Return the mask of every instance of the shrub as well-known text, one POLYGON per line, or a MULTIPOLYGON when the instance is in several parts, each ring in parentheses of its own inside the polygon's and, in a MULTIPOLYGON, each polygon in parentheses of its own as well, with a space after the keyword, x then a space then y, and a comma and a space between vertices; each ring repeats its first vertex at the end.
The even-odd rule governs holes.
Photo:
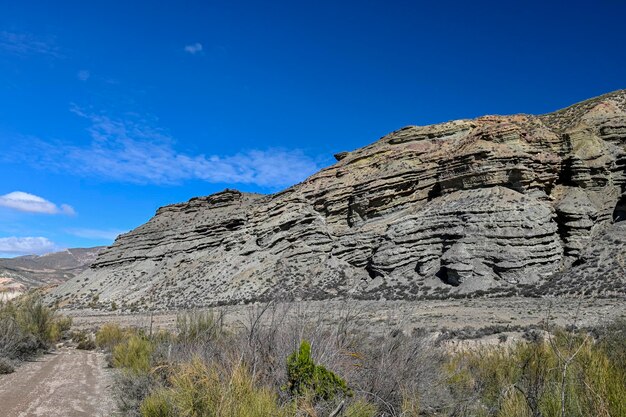
POLYGON ((146 373, 150 370, 151 356, 153 349, 153 345, 149 340, 137 335, 133 335, 124 342, 114 347, 113 352, 113 366, 137 373, 146 373))
POLYGON ((95 342, 98 348, 104 350, 108 352, 112 352, 115 346, 121 343, 129 337, 131 333, 129 330, 123 329, 116 323, 107 323, 100 328, 96 333, 95 342))
POLYGON ((405 391, 402 396, 401 413, 402 417, 419 417, 420 414, 419 409, 419 398, 416 392, 411 392, 405 391))
POLYGON ((87 337, 79 342, 76 346, 77 349, 82 350, 93 350, 97 347, 94 341, 91 337, 87 337))
POLYGON ((50 332, 50 339, 53 341, 58 341, 71 329, 72 321, 71 317, 63 316, 54 318, 50 332))
POLYGON ((351 396, 351 392, 346 383, 342 378, 320 365, 316 365, 311 356, 311 344, 306 340, 301 342, 299 349, 291 354, 287 360, 287 377, 288 379, 287 388, 292 395, 299 396, 305 395, 309 391, 313 392, 316 398, 328 401, 339 395, 351 396))
POLYGON ((546 341, 539 340, 527 343, 520 343, 510 348, 495 348, 457 354, 452 361, 449 382, 458 399, 478 397, 479 401, 472 401, 472 404, 457 403, 457 409, 467 407, 470 415, 501 416, 524 416, 531 415, 547 417, 561 416, 563 412, 569 417, 626 415, 626 406, 620 398, 626 398, 625 374, 616 367, 598 345, 587 335, 570 333, 559 330, 546 341))
POLYGON ((13 372, 14 372, 14 368, 11 362, 6 358, 0 357, 0 375, 5 374, 9 374, 13 372))
POLYGON ((153 392, 143 400, 140 406, 140 412, 142 417, 174 417, 177 416, 169 398, 169 392, 164 389, 158 389, 153 392))
POLYGON ((122 371, 114 374, 113 392, 121 415, 128 417, 138 417, 141 415, 140 406, 154 388, 156 381, 147 373, 126 372, 122 371))
POLYGON ((92 335, 85 331, 76 331, 72 332, 71 337, 72 342, 76 344, 76 349, 87 350, 91 350, 95 349, 95 343, 92 337, 92 335))
POLYGON ((16 318, 20 326, 23 329, 32 334, 44 345, 52 341, 52 328, 54 321, 54 312, 44 305, 40 297, 36 295, 28 295, 18 301, 18 305, 16 313, 16 318))
POLYGON ((345 411, 343 415, 345 417, 375 417, 377 414, 377 407, 374 405, 362 399, 359 399, 349 404, 345 411))
POLYGON ((30 294, 13 301, 0 305, 0 355, 12 359, 25 359, 34 355, 42 349, 46 348, 60 333, 59 328, 54 326, 55 320, 54 312, 45 306, 37 295, 30 294))
POLYGON ((19 347, 26 335, 19 326, 13 317, 7 314, 7 315, 0 316, 0 356, 11 358, 17 358, 19 355, 20 347, 19 347))
POLYGON ((140 408, 142 417, 160 417, 177 416, 186 417, 201 416, 224 417, 279 417, 288 415, 288 408, 282 408, 278 405, 276 396, 270 389, 257 386, 253 378, 245 367, 241 364, 237 365, 231 370, 224 369, 215 364, 208 365, 200 359, 196 357, 189 362, 181 365, 169 379, 170 387, 156 390, 144 399, 140 408))
POLYGON ((182 313, 177 315, 176 327, 178 338, 181 343, 191 343, 197 341, 204 341, 213 339, 217 336, 218 328, 212 312, 206 311, 191 311, 193 312, 182 313))
POLYGON ((613 364, 626 374, 626 318, 620 318, 609 324, 605 327, 597 330, 600 332, 599 341, 599 346, 613 364))

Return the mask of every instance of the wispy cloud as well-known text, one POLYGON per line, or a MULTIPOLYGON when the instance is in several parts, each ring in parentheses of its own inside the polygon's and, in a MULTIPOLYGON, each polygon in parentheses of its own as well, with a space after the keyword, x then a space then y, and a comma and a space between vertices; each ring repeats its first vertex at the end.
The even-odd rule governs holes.
POLYGON ((77 78, 81 81, 87 81, 90 77, 90 71, 86 70, 79 70, 77 74, 77 78))
POLYGON ((60 249, 55 243, 44 237, 5 237, 0 239, 0 254, 19 255, 40 254, 49 253, 60 249))
POLYGON ((50 214, 56 214, 75 215, 75 210, 70 205, 64 204, 58 205, 38 196, 20 191, 16 191, 0 196, 0 207, 4 207, 24 212, 50 214))
POLYGON ((203 48, 202 44, 198 42, 192 44, 184 46, 184 51, 193 55, 202 52, 203 48))
POLYGON ((272 149, 260 150, 251 150, 227 156, 182 153, 175 149, 175 141, 164 131, 155 126, 151 120, 135 116, 122 119, 114 119, 105 115, 88 113, 74 106, 72 112, 90 121, 88 131, 92 142, 85 146, 77 146, 59 142, 54 143, 28 138, 29 152, 21 152, 21 158, 38 167, 120 182, 144 184, 176 184, 188 180, 203 180, 211 183, 234 184, 252 184, 274 189, 294 184, 302 180, 319 169, 318 163, 299 150, 272 149))
POLYGON ((0 49, 13 54, 20 55, 34 55, 32 54, 46 55, 58 58, 62 56, 56 44, 50 39, 44 39, 29 33, 21 33, 4 31, 0 31, 0 49))
POLYGON ((120 234, 128 232, 127 231, 121 230, 108 229, 104 230, 100 229, 77 228, 75 229, 68 229, 67 232, 72 235, 75 236, 88 239, 101 240, 108 240, 112 241, 116 239, 120 234))

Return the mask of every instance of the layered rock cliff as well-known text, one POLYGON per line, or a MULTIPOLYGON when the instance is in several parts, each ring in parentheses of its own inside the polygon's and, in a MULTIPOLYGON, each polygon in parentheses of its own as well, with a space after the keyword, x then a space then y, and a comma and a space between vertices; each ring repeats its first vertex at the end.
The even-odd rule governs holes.
MULTIPOLYGON (((335 155, 338 162, 287 190, 273 195, 246 194, 231 190, 161 208, 149 222, 118 238, 114 245, 102 252, 90 270, 58 288, 52 296, 62 302, 80 306, 98 296, 98 302, 145 306, 149 301, 164 309, 276 298, 326 298, 337 297, 410 299, 453 296, 457 294, 513 294, 530 287, 542 288, 553 280, 567 286, 569 271, 579 271, 582 263, 590 265, 610 252, 618 282, 616 294, 626 294, 624 258, 626 251, 625 239, 601 239, 615 232, 617 221, 626 220, 626 91, 617 91, 547 115, 488 116, 421 127, 409 125, 363 148, 335 155), (588 251, 594 245, 611 245, 610 251, 588 251)), ((598 293, 591 285, 586 293, 598 293)))

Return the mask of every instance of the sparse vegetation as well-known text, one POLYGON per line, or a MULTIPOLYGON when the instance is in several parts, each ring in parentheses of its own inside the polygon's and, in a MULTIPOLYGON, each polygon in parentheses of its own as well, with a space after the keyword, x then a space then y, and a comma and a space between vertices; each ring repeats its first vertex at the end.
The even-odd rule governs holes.
POLYGON ((75 345, 76 348, 82 350, 92 350, 96 348, 96 344, 91 334, 85 331, 73 331, 71 334, 71 340, 75 345))
MULTIPOLYGON (((159 417, 200 416, 240 417, 246 416, 371 417, 383 416, 410 417, 426 416, 545 417, 626 416, 626 408, 621 399, 626 397, 626 370, 623 361, 625 323, 619 322, 602 329, 516 328, 517 333, 526 330, 526 338, 510 343, 502 338, 494 344, 473 349, 450 350, 442 340, 421 331, 408 335, 394 329, 379 337, 367 336, 351 327, 355 312, 347 312, 331 326, 323 326, 305 313, 288 319, 278 306, 266 305, 251 310, 249 320, 239 331, 223 332, 220 319, 208 313, 191 313, 178 318, 178 334, 159 332, 149 337, 138 331, 108 325, 98 332, 98 345, 113 350, 114 365, 119 368, 116 390, 120 410, 127 416, 159 417), (261 315, 266 319, 261 326, 261 315)), ((461 331, 457 340, 485 336, 514 329, 505 327, 474 331, 470 328, 461 331)))
POLYGON ((589 416, 626 416, 626 405, 623 400, 626 396, 626 376, 619 364, 611 361, 602 343, 595 342, 589 334, 568 332, 562 329, 556 329, 553 334, 547 334, 545 339, 537 339, 527 343, 520 343, 510 348, 486 348, 476 351, 468 351, 456 354, 448 364, 449 384, 459 401, 455 406, 455 415, 490 416, 582 417, 589 416))
POLYGON ((4 370, 12 369, 14 362, 30 358, 47 349, 54 343, 66 335, 71 325, 71 319, 59 316, 51 309, 45 305, 37 294, 28 294, 17 299, 4 303, 0 303, 0 360, 5 364, 4 370))

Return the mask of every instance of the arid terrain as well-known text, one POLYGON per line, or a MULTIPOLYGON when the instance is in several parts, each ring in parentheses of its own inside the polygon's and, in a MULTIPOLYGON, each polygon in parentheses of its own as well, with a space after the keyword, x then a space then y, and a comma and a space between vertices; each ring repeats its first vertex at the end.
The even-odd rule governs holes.
MULTIPOLYGON (((0 378, 0 416, 112 416, 114 397, 125 416, 185 415, 189 409, 232 409, 222 416, 336 416, 347 401, 352 410, 367 407, 365 415, 346 410, 342 415, 401 416, 409 403, 418 415, 476 416, 488 407, 506 416, 510 406, 522 414, 561 402, 574 415, 624 415, 626 411, 615 398, 624 396, 623 335, 626 319, 626 91, 621 90, 545 115, 490 116, 435 125, 400 129, 363 148, 335 155, 338 163, 281 192, 264 196, 231 190, 160 208, 150 221, 117 238, 112 246, 80 258, 94 262, 46 263, 54 257, 17 258, 23 283, 36 270, 63 282, 40 298, 26 298, 22 306, 5 305, 0 325, 14 336, 0 339, 6 373, 23 360, 22 347, 27 345, 32 356, 61 339, 81 349, 100 349, 100 353, 61 348, 0 378), (108 352, 116 369, 116 394, 109 393, 110 371, 104 368, 103 352, 108 352), (315 373, 299 382, 298 362, 315 373), (202 394, 206 404, 186 401, 202 394), (315 359, 347 379, 314 364, 315 359), (242 404, 238 389, 248 389, 242 404), (510 369, 504 380, 499 367, 510 369), (55 316, 44 304, 58 309, 55 316), (330 387, 315 386, 329 380, 330 387)), ((22 291, 4 278, 7 294, 22 291)))
MULTIPOLYGON (((530 298, 480 299, 406 301, 307 301, 288 303, 225 306, 208 309, 221 318, 226 328, 237 329, 248 327, 260 315, 260 322, 266 324, 278 316, 291 318, 332 328, 347 320, 354 329, 375 335, 382 335, 396 328, 408 334, 418 329, 430 332, 440 332, 444 329, 456 331, 465 330, 468 336, 480 339, 481 335, 504 333, 519 333, 529 327, 541 328, 547 324, 562 326, 593 327, 621 318, 626 318, 626 303, 619 299, 591 299, 557 298, 549 299, 530 298)), ((131 326, 149 330, 152 322, 152 330, 175 330, 177 313, 169 312, 113 314, 94 310, 85 309, 63 311, 73 318, 74 326, 79 329, 94 331, 105 323, 117 323, 123 326, 131 326)))
POLYGON ((34 288, 52 285, 57 285, 70 279, 87 269, 95 260, 97 256, 104 248, 99 246, 92 248, 75 248, 39 256, 35 255, 20 256, 13 258, 0 258, 0 301, 14 298, 34 288))
POLYGON ((115 408, 111 391, 111 369, 105 369, 104 354, 73 349, 60 349, 23 365, 13 374, 0 376, 0 416, 7 417, 115 417, 115 408))
POLYGON ((174 310, 284 299, 423 300, 470 296, 537 296, 626 297, 625 263, 626 249, 626 91, 620 90, 544 115, 487 116, 426 126, 410 126, 397 130, 364 147, 336 155, 337 163, 276 194, 262 195, 229 190, 160 208, 150 221, 119 237, 113 245, 102 251, 89 269, 56 288, 48 299, 68 308, 146 310, 156 303, 157 309, 174 310))

